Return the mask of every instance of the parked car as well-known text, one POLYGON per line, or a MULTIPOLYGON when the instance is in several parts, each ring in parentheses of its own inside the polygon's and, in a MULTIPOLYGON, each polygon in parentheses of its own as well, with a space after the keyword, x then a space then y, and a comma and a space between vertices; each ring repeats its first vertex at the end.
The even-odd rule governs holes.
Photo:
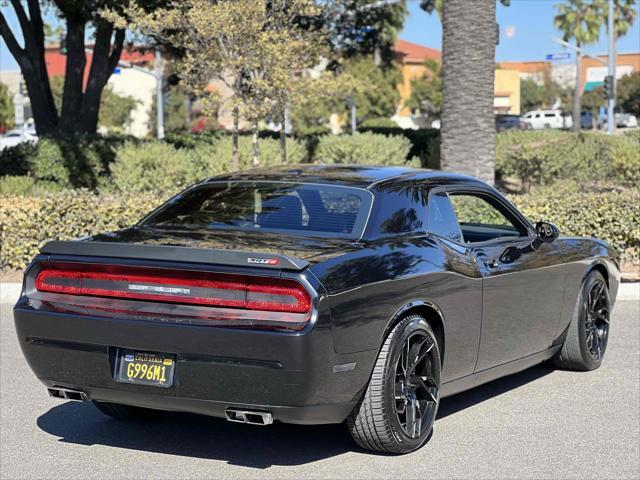
POLYGON ((35 130, 29 129, 13 129, 15 130, 10 130, 0 137, 0 151, 6 148, 13 147, 21 143, 28 142, 36 142, 38 138, 35 130))
POLYGON ((498 132, 511 129, 516 129, 520 130, 531 129, 531 125, 527 122, 522 119, 519 115, 507 114, 500 114, 495 116, 496 130, 498 132))
POLYGON ((582 111, 581 114, 581 129, 589 129, 587 130, 593 129, 597 127, 597 121, 596 119, 591 112, 586 111, 582 111))
POLYGON ((615 118, 617 128, 633 128, 638 127, 638 123, 637 119, 635 115, 621 112, 622 113, 615 113, 615 118))
POLYGON ((572 125, 571 117, 563 114, 561 110, 534 110, 526 113, 523 117, 524 121, 531 125, 531 129, 541 129, 550 128, 555 129, 570 128, 572 125))
POLYGON ((548 360, 571 371, 598 369, 606 352, 610 318, 620 279, 617 256, 605 242, 590 238, 560 237, 557 227, 542 221, 534 225, 495 189, 474 178, 450 173, 394 167, 304 165, 242 172, 210 178, 183 191, 131 228, 73 241, 49 241, 26 270, 22 293, 14 309, 16 332, 28 364, 54 398, 92 401, 103 414, 118 418, 143 418, 152 410, 185 411, 222 417, 233 422, 266 425, 276 421, 301 424, 345 423, 354 439, 364 449, 405 454, 418 448, 428 440, 442 398, 548 360))

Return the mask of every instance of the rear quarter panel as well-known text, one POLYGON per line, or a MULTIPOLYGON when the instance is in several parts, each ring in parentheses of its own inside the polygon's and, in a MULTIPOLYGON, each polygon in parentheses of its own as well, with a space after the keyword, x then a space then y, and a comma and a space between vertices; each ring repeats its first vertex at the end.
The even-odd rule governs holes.
POLYGON ((472 373, 476 362, 480 332, 482 293, 481 279, 464 249, 458 251, 444 247, 439 239, 429 236, 421 236, 390 242, 372 242, 362 249, 311 267, 312 271, 327 290, 331 307, 334 348, 339 353, 379 350, 391 322, 407 306, 428 302, 440 310, 443 318, 445 342, 445 354, 443 368, 443 382, 472 373))

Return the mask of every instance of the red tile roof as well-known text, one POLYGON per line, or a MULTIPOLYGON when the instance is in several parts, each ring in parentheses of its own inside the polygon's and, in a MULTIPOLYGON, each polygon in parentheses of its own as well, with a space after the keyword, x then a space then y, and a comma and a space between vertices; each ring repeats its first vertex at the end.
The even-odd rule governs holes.
POLYGON ((441 53, 439 50, 403 40, 398 39, 394 45, 394 49, 398 54, 402 56, 405 63, 423 63, 425 60, 430 59, 440 61, 441 57, 441 53))
MULTIPOLYGON (((66 55, 61 54, 58 46, 47 46, 45 50, 45 61, 48 77, 65 76, 66 60, 66 55)), ((121 60, 138 65, 148 63, 152 63, 154 59, 154 53, 150 51, 137 50, 123 50, 121 56, 121 60)), ((92 61, 92 53, 86 52, 86 63, 84 75, 84 82, 86 83, 92 61)), ((87 48, 90 49, 92 46, 88 44, 87 48)))

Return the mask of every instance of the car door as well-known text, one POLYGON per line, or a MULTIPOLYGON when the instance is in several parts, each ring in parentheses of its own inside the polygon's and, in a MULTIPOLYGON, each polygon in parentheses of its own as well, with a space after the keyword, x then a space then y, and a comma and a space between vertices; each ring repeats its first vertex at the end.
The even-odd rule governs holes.
POLYGON ((465 245, 470 249, 482 277, 483 287, 482 327, 476 371, 480 371, 542 351, 550 347, 562 310, 564 291, 564 273, 561 242, 543 244, 537 251, 523 254, 517 258, 507 258, 504 254, 508 248, 521 248, 531 244, 536 235, 530 224, 506 201, 489 189, 453 190, 448 194, 455 210, 465 245))

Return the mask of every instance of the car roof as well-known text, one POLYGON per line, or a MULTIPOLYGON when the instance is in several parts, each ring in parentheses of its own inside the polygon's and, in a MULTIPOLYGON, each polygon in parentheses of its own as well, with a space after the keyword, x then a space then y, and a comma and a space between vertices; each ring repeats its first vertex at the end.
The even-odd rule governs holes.
POLYGON ((436 170, 418 169, 396 166, 376 166, 333 164, 302 164, 298 165, 276 166, 267 168, 242 171, 208 178, 205 182, 220 181, 281 181, 351 186, 367 189, 384 184, 417 181, 433 184, 468 183, 478 185, 487 185, 473 177, 436 170))

